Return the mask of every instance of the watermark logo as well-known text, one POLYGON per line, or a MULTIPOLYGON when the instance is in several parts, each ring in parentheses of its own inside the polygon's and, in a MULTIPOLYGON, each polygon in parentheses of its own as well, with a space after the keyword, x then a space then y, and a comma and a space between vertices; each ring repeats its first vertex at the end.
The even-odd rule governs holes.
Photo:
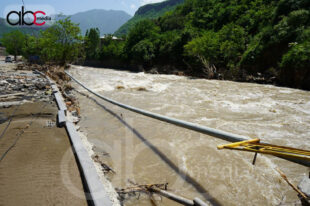
POLYGON ((23 6, 11 5, 13 6, 10 6, 5 9, 6 23, 11 26, 47 26, 51 24, 52 24, 53 19, 52 15, 55 13, 51 13, 55 10, 49 6, 38 6, 32 5, 27 7, 23 6))

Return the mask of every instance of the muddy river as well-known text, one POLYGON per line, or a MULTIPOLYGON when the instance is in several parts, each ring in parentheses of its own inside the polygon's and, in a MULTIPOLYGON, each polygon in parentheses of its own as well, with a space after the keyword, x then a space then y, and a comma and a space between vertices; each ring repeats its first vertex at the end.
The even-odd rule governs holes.
MULTIPOLYGON (((296 193, 281 178, 275 169, 279 167, 294 184, 298 184, 302 177, 309 172, 308 168, 274 157, 259 154, 255 166, 252 165, 253 153, 225 150, 217 150, 217 146, 228 142, 152 119, 120 108, 90 95, 91 99, 84 96, 90 94, 79 86, 73 83, 78 92, 77 96, 80 103, 82 118, 80 123, 81 131, 86 133, 90 142, 95 145, 95 150, 116 173, 108 176, 115 187, 120 188, 131 186, 128 180, 140 184, 169 183, 168 188, 175 193, 191 199, 195 197, 210 201, 216 205, 294 205, 299 203, 296 193)), ((310 92, 301 90, 264 85, 223 81, 199 79, 170 75, 155 75, 77 66, 73 66, 70 73, 95 91, 110 98, 138 108, 225 131, 252 138, 259 138, 264 142, 310 150, 310 92)), ((142 196, 128 199, 124 204, 129 206, 138 205, 153 205, 149 198, 142 196)), ((158 200, 157 205, 178 205, 166 199, 158 200)))

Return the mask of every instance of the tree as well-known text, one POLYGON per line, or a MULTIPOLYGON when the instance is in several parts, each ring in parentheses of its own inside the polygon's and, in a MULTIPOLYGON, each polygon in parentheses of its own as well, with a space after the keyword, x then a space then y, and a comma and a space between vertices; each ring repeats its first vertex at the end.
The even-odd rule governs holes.
POLYGON ((113 60, 121 61, 124 60, 123 54, 123 50, 125 42, 121 40, 113 40, 113 36, 111 35, 106 35, 102 42, 100 53, 100 58, 102 61, 114 59, 113 60))
POLYGON ((100 43, 100 32, 98 28, 92 28, 88 31, 87 29, 86 36, 86 49, 85 47, 86 57, 88 59, 96 59, 98 58, 100 43))
POLYGON ((136 63, 141 64, 141 63, 145 66, 150 66, 152 63, 152 61, 155 57, 155 48, 154 44, 150 41, 146 39, 141 41, 140 41, 133 47, 131 51, 133 58, 133 59, 136 63))
POLYGON ((57 62, 61 64, 65 64, 69 62, 72 62, 78 59, 80 55, 83 50, 82 44, 83 38, 80 33, 80 29, 78 25, 73 23, 67 17, 66 19, 57 21, 53 26, 41 32, 40 37, 40 44, 42 48, 41 55, 44 60, 57 62))
POLYGON ((22 49, 25 43, 25 36, 22 32, 18 30, 17 30, 12 31, 12 32, 4 34, 1 40, 1 41, 3 45, 6 49, 7 53, 14 55, 14 59, 16 62, 16 56, 22 54, 22 49))
POLYGON ((41 52, 41 48, 39 44, 39 38, 35 36, 30 35, 26 35, 25 38, 25 42, 22 49, 22 54, 25 58, 29 59, 32 56, 39 56, 41 52))
POLYGON ((219 61, 220 53, 220 49, 219 36, 216 32, 210 31, 205 31, 202 36, 194 39, 187 44, 185 46, 185 52, 190 56, 197 58, 203 65, 205 69, 206 70, 204 70, 208 77, 212 77, 216 71, 216 66, 219 61))
MULTIPOLYGON (((138 44, 140 41, 148 39, 153 42, 158 37, 160 29, 152 20, 143 20, 136 24, 130 31, 124 48, 126 53, 128 54, 129 58, 133 58, 134 57, 132 54, 132 50, 136 44, 138 44)), ((143 45, 141 44, 139 47, 140 47, 143 45)))
POLYGON ((285 68, 295 70, 301 70, 303 69, 310 70, 310 42, 309 40, 302 43, 292 43, 290 50, 283 56, 280 65, 281 68, 285 68))
POLYGON ((220 49, 221 55, 223 58, 225 65, 226 66, 231 69, 235 67, 240 60, 242 55, 245 50, 246 46, 246 34, 243 28, 237 25, 231 23, 222 27, 222 29, 218 32, 220 44, 220 49))

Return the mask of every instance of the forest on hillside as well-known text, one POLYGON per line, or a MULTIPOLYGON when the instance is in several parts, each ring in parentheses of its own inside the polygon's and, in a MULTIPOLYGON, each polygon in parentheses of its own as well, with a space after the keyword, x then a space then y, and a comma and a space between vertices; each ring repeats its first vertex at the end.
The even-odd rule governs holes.
POLYGON ((246 81, 256 79, 287 86, 310 89, 310 0, 202 0, 187 0, 185 3, 155 20, 142 20, 131 29, 125 41, 119 43, 118 52, 111 50, 114 58, 121 59, 128 64, 139 65, 146 71, 155 70, 159 72, 169 73, 175 70, 180 70, 192 76, 229 79, 241 81, 246 81))
MULTIPOLYGON (((110 35, 101 40, 98 29, 89 29, 83 41, 79 35, 79 45, 71 48, 79 48, 79 54, 72 55, 79 58, 79 62, 84 58, 86 64, 135 70, 141 70, 154 73, 174 73, 206 78, 223 79, 241 81, 251 81, 265 83, 270 83, 304 89, 310 89, 310 0, 305 0, 186 0, 184 4, 156 19, 139 21, 124 38, 115 40, 110 35)), ((45 51, 43 57, 57 58, 49 43, 49 48, 43 48, 34 51, 45 51)), ((45 38, 52 38, 48 32, 42 32, 45 38)), ((69 60, 62 56, 62 61, 69 60)), ((77 36, 77 30, 73 33, 77 36)), ((34 43, 39 40, 33 39, 34 43)), ((43 43, 47 41, 43 39, 43 43)))

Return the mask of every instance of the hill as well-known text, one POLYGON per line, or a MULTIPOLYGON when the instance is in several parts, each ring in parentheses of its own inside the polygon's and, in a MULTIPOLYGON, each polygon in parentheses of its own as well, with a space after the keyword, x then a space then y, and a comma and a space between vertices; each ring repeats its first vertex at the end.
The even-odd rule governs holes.
POLYGON ((17 29, 21 30, 24 33, 31 34, 36 33, 40 30, 39 29, 33 28, 32 29, 28 27, 29 28, 25 27, 13 27, 6 25, 5 19, 4 18, 0 18, 0 39, 4 33, 7 33, 17 29))
POLYGON ((148 4, 139 8, 135 14, 133 18, 132 18, 118 29, 115 33, 116 36, 120 36, 128 33, 129 30, 138 22, 145 19, 155 19, 161 16, 168 11, 173 11, 176 7, 184 2, 184 0, 166 0, 168 1, 160 2, 161 3, 148 4))
POLYGON ((117 29, 131 18, 131 16, 125 12, 123 11, 112 10, 94 9, 95 10, 91 10, 84 12, 80 12, 70 16, 71 20, 75 23, 78 23, 81 29, 82 34, 85 35, 87 29, 94 28, 98 28, 100 32, 101 35, 106 34, 113 34, 117 29))

